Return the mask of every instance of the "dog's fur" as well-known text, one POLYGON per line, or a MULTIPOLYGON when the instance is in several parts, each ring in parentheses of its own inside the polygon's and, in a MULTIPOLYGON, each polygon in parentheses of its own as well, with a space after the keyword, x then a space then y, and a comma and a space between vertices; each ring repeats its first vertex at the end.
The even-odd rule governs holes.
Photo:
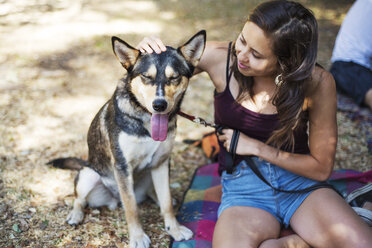
POLYGON ((142 53, 116 37, 112 37, 112 44, 115 55, 127 72, 124 78, 120 80, 112 97, 100 110, 92 121, 88 134, 88 143, 89 151, 88 162, 75 158, 61 158, 48 162, 57 168, 72 169, 80 169, 75 181, 75 199, 73 209, 66 219, 70 225, 76 225, 82 222, 84 215, 83 209, 88 205, 92 207, 106 206, 111 209, 115 209, 120 199, 124 206, 126 219, 129 229, 130 247, 149 247, 150 243, 149 237, 144 233, 138 217, 137 204, 149 196, 159 203, 163 215, 167 232, 176 240, 190 239, 193 235, 191 231, 177 222, 173 212, 172 200, 169 187, 169 160, 176 132, 176 114, 179 110, 182 99, 193 71, 200 59, 205 47, 206 37, 205 31, 201 31, 177 49, 167 47, 167 51, 160 54, 152 54, 142 53), (164 124, 168 119, 168 126, 164 133, 164 124), (152 122, 164 122, 157 124, 152 122))

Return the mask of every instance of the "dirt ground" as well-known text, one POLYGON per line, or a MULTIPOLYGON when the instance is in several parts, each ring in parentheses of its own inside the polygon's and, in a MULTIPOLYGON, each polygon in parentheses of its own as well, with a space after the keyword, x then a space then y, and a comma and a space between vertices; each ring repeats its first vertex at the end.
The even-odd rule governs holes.
MULTIPOLYGON (((126 247, 128 243, 127 227, 121 210, 110 211, 106 209, 87 209, 84 223, 76 228, 65 224, 65 219, 72 206, 73 196, 73 182, 76 172, 54 169, 47 166, 46 162, 56 157, 75 156, 83 158, 87 157, 86 135, 90 122, 98 110, 114 91, 117 80, 123 75, 123 70, 113 55, 109 38, 115 34, 135 46, 144 36, 155 35, 161 37, 165 43, 174 46, 180 45, 200 29, 207 29, 208 40, 234 40, 241 28, 251 8, 261 1, 231 0, 159 0, 155 1, 97 0, 0 0, 0 206, 0 247, 126 247)), ((183 143, 183 139, 197 139, 210 130, 179 118, 177 139, 171 162, 171 184, 173 196, 179 204, 195 169, 208 162, 200 149, 183 143)), ((320 36, 318 61, 327 69, 330 65, 330 58, 337 31, 347 10, 352 4, 352 0, 302 0, 301 2, 313 10, 319 22, 320 36)), ((358 125, 342 113, 338 113, 339 135, 335 168, 347 168, 365 171, 371 168, 372 155, 368 151, 365 138, 358 129, 358 125)), ((183 111, 204 117, 208 121, 213 121, 213 91, 211 83, 206 73, 193 78, 182 107, 183 111)), ((153 247, 167 247, 170 239, 166 233, 157 205, 150 201, 140 204, 140 215, 145 231, 151 238, 153 247)))

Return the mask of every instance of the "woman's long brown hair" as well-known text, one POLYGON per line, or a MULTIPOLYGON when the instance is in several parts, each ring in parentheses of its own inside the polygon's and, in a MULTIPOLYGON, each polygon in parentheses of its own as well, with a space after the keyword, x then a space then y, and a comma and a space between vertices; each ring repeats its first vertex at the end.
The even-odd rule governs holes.
MULTIPOLYGON (((300 4, 290 1, 278 0, 263 3, 255 8, 249 17, 248 21, 252 22, 259 26, 273 42, 273 53, 277 56, 278 64, 278 75, 281 74, 283 82, 277 89, 272 98, 272 103, 277 109, 280 126, 275 130, 266 142, 278 148, 294 151, 294 133, 299 126, 305 124, 300 121, 303 117, 303 107, 305 98, 308 94, 311 80, 311 74, 316 62, 318 39, 318 29, 316 20, 311 12, 300 4)), ((249 96, 253 99, 253 78, 242 75, 238 70, 235 49, 235 43, 232 47, 233 61, 231 69, 239 85, 239 93, 237 99, 238 102, 249 96)))

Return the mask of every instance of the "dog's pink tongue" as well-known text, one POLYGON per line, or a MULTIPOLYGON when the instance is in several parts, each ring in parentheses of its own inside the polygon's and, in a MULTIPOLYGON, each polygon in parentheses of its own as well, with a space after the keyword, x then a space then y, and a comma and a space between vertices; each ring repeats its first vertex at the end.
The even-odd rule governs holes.
POLYGON ((163 141, 165 140, 167 136, 168 124, 168 115, 166 114, 152 114, 151 123, 151 135, 154 141, 163 141))

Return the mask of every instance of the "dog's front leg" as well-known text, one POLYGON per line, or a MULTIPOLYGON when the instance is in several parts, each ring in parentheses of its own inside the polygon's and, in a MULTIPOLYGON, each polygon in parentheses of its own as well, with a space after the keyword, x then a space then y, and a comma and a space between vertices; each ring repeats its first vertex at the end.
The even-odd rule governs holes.
POLYGON ((144 232, 140 223, 138 215, 137 204, 134 191, 133 185, 133 177, 131 172, 124 172, 119 169, 115 169, 115 178, 117 182, 122 202, 124 206, 125 210, 125 216, 127 223, 129 231, 130 244, 130 248, 148 248, 150 245, 150 240, 148 236, 144 232))
POLYGON ((170 160, 168 159, 157 167, 152 169, 151 172, 155 190, 159 201, 162 214, 164 218, 165 228, 170 235, 177 241, 190 239, 193 235, 192 231, 185 227, 179 224, 174 215, 172 201, 169 184, 169 169, 168 165, 170 160))

